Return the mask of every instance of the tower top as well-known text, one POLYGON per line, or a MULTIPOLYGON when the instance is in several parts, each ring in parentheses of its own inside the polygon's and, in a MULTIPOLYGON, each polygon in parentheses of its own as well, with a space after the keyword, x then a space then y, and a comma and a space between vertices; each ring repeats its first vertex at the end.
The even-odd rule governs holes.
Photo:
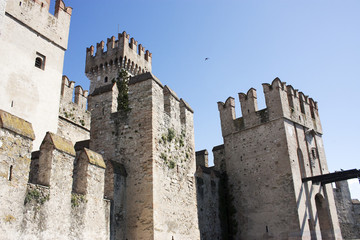
POLYGON ((118 34, 118 40, 113 36, 107 39, 106 46, 106 51, 105 48, 105 41, 96 44, 96 53, 94 46, 90 46, 86 51, 86 61, 85 72, 88 76, 88 74, 98 74, 102 71, 111 71, 112 68, 123 68, 128 71, 131 75, 135 75, 147 72, 151 72, 152 53, 147 50, 133 38, 129 38, 131 36, 124 31, 118 34))

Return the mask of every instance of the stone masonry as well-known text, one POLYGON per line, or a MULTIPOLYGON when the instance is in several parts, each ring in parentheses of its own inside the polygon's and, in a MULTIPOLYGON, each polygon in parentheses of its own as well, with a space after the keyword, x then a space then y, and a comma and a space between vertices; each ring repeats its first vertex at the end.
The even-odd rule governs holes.
POLYGON ((360 214, 359 209, 360 203, 356 200, 352 200, 349 189, 348 183, 347 181, 335 182, 334 194, 336 206, 338 214, 340 226, 341 227, 342 235, 345 239, 354 239, 359 238, 360 234, 360 214))
MULTIPOLYGON (((0 79, 0 108, 32 123, 36 137, 34 141, 34 149, 38 149, 47 131, 57 132, 58 122, 58 114, 61 84, 64 56, 67 45, 72 9, 66 6, 62 0, 57 0, 55 6, 55 15, 49 13, 50 0, 6 0, 5 14, 0 10, 1 25, 0 28, 0 50, 1 54, 0 63, 1 78, 0 79)), ((2 0, 0 7, 4 4, 2 0)))
POLYGON ((74 82, 69 80, 66 76, 63 76, 62 81, 61 90, 61 94, 59 111, 58 128, 57 133, 71 140, 73 144, 79 141, 88 140, 90 137, 90 122, 91 118, 90 113, 87 109, 87 102, 88 92, 87 90, 83 90, 81 86, 76 86, 74 89, 74 82))
POLYGON ((0 234, 2 239, 109 239, 109 220, 110 206, 109 202, 103 199, 104 191, 104 175, 106 167, 101 155, 87 149, 83 149, 76 155, 73 145, 70 141, 52 133, 47 133, 40 148, 39 170, 35 173, 37 182, 28 182, 30 167, 30 156, 34 134, 31 124, 4 111, 0 111, 0 170, 1 190, 0 199, 2 203, 0 209, 0 234))
MULTIPOLYGON (((178 98, 174 92, 168 87, 164 87, 158 79, 149 72, 130 78, 129 85, 129 106, 131 111, 127 113, 117 110, 117 86, 111 83, 107 85, 99 84, 90 95, 89 104, 92 114, 90 148, 102 154, 107 164, 112 165, 113 170, 106 173, 106 194, 112 200, 113 208, 112 226, 121 226, 113 232, 116 239, 199 239, 198 222, 193 213, 197 211, 195 181, 194 177, 195 169, 195 154, 192 110, 184 100, 178 98), (117 174, 114 165, 119 165, 124 170, 117 174), (122 186, 124 189, 116 189, 115 186, 122 186)), ((90 84, 98 84, 95 80, 90 84)))
POLYGON ((306 182, 302 183, 302 178, 321 174, 328 173, 322 140, 321 138, 322 132, 316 103, 311 99, 277 79, 270 84, 263 84, 267 108, 262 110, 257 110, 256 89, 251 89, 245 94, 240 92, 239 96, 241 104, 242 118, 236 118, 234 108, 235 104, 233 98, 228 98, 225 103, 218 102, 220 114, 225 153, 226 171, 228 180, 229 204, 234 211, 229 212, 230 222, 233 226, 233 235, 235 239, 262 239, 271 237, 277 239, 308 239, 316 237, 318 239, 342 239, 333 196, 332 188, 330 184, 322 186, 306 182))
POLYGON ((72 9, 61 0, 56 0, 54 16, 49 13, 50 0, 0 0, 0 72, 0 169, 0 238, 6 240, 31 239, 168 240, 287 239, 318 240, 359 238, 360 204, 358 200, 351 200, 347 182, 338 182, 334 190, 330 184, 323 185, 303 179, 328 173, 317 102, 277 78, 270 84, 263 84, 267 108, 259 110, 257 106, 257 91, 252 88, 246 93, 239 93, 242 117, 235 117, 235 99, 230 97, 224 102, 218 102, 224 144, 212 148, 215 166, 209 166, 207 150, 195 152, 193 109, 168 86, 164 85, 152 73, 152 54, 125 32, 96 44, 87 48, 85 73, 90 81, 89 92, 62 75, 63 57, 66 49, 72 9), (123 70, 129 74, 129 78, 116 79, 123 70), (125 85, 127 92, 121 90, 125 85))

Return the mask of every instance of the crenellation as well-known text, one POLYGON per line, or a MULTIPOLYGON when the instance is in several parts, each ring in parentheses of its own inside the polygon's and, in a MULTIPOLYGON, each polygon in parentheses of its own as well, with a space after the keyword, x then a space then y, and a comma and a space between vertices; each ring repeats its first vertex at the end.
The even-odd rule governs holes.
POLYGON ((235 126, 234 121, 236 117, 235 112, 235 99, 231 97, 230 97, 224 102, 226 103, 220 102, 217 103, 220 116, 221 123, 222 135, 223 137, 235 131, 235 126))
POLYGON ((94 57, 94 46, 87 48, 85 73, 91 81, 90 92, 92 92, 95 88, 106 84, 105 77, 112 79, 117 77, 117 73, 122 69, 126 70, 133 76, 147 72, 151 72, 151 62, 152 54, 147 50, 133 38, 131 38, 125 31, 118 34, 118 40, 113 36, 107 39, 107 49, 105 52, 105 42, 103 41, 97 44, 97 49, 94 57))
POLYGON ((5 239, 184 239, 323 239, 342 240, 340 229, 344 237, 358 237, 360 233, 358 228, 360 205, 351 199, 347 186, 339 182, 333 193, 331 184, 319 184, 305 179, 328 173, 317 103, 313 99, 277 78, 270 84, 263 84, 266 108, 259 110, 256 89, 250 88, 246 93, 238 93, 242 115, 236 119, 234 97, 218 103, 224 144, 213 147, 214 166, 208 167, 208 150, 195 151, 193 108, 170 88, 152 74, 152 54, 125 31, 98 43, 86 49, 85 72, 90 81, 90 92, 86 91, 65 76, 60 81, 72 9, 66 6, 62 0, 56 0, 54 16, 49 13, 50 0, 35 0, 9 1, 0 0, 0 17, 1 51, 4 56, 0 58, 5 89, 0 95, 0 131, 0 236, 5 239), (124 69, 130 76, 118 82, 124 69), (340 202, 337 215, 333 194, 340 202), (33 54, 21 54, 27 51, 33 54))
POLYGON ((21 222, 23 215, 23 207, 27 185, 29 172, 32 146, 34 135, 31 124, 6 112, 0 110, 0 182, 1 186, 0 191, 0 237, 6 239, 20 239, 20 231, 17 230, 21 227, 21 222))
MULTIPOLYGON (((71 16, 72 14, 72 10, 74 10, 70 7, 66 7, 64 1, 60 0, 56 0, 55 5, 55 13, 54 15, 58 18, 60 13, 65 13, 71 16)), ((51 2, 49 1, 51 0, 45 0, 48 2, 51 2)), ((49 3, 49 5, 50 7, 50 3, 49 3)))
POLYGON ((197 151, 196 154, 196 165, 197 167, 200 166, 208 167, 208 152, 205 148, 205 150, 197 151))
POLYGON ((116 43, 116 39, 113 35, 111 38, 107 38, 107 46, 106 44, 107 48, 107 51, 111 51, 116 47, 117 41, 116 43))
POLYGON ((57 134, 61 135, 69 139, 74 143, 79 142, 77 141, 85 140, 90 138, 90 126, 91 116, 90 111, 87 110, 88 91, 83 89, 81 86, 76 86, 74 89, 75 82, 70 80, 64 75, 62 79, 61 93, 58 124, 57 134))
POLYGON ((109 220, 110 205, 109 201, 103 200, 104 190, 104 176, 105 166, 101 155, 87 149, 82 150, 77 157, 78 161, 74 168, 83 168, 82 171, 73 171, 75 156, 74 148, 71 142, 53 133, 47 133, 42 143, 40 153, 36 152, 31 154, 32 143, 33 139, 32 135, 24 136, 22 126, 27 125, 32 126, 22 119, 12 120, 11 122, 23 123, 14 125, 12 130, 8 130, 9 115, 1 113, 0 119, 0 134, 0 181, 2 185, 0 199, 3 204, 0 207, 1 216, 0 227, 0 233, 3 239, 38 239, 46 235, 48 239, 71 239, 75 238, 86 239, 97 239, 100 235, 102 239, 109 239, 109 220), (32 183, 27 183, 30 170, 30 156, 32 161, 39 158, 39 165, 37 181, 32 183), (72 191, 73 185, 79 179, 85 181, 83 195, 76 194, 72 191))
POLYGON ((94 56, 98 56, 103 54, 104 53, 104 49, 105 43, 106 42, 102 41, 101 42, 96 44, 96 55, 94 56))
POLYGON ((221 120, 223 137, 235 131, 238 131, 246 129, 262 124, 266 122, 275 120, 279 118, 287 118, 307 128, 312 129, 320 134, 322 133, 318 110, 316 102, 298 90, 294 90, 291 85, 287 86, 285 82, 281 82, 279 78, 275 78, 271 84, 265 83, 263 85, 266 103, 266 109, 258 110, 256 89, 252 88, 248 90, 247 94, 243 93, 238 93, 241 107, 242 117, 238 118, 235 118, 235 103, 233 98, 228 98, 225 103, 219 102, 218 105, 221 120))
POLYGON ((74 87, 75 83, 74 81, 70 81, 67 76, 64 75, 62 78, 61 92, 61 96, 63 100, 64 101, 71 102, 73 98, 74 87))
POLYGON ((87 106, 87 102, 88 92, 87 90, 83 90, 83 88, 79 85, 75 87, 75 94, 74 103, 78 105, 80 109, 85 110, 86 110, 87 106))
POLYGON ((214 169, 219 172, 222 173, 226 172, 226 168, 225 153, 225 149, 223 143, 222 145, 215 146, 212 150, 214 158, 214 169))
POLYGON ((319 237, 321 225, 314 220, 321 210, 317 208, 320 203, 329 206, 327 210, 331 216, 332 231, 322 230, 321 234, 324 239, 341 239, 340 228, 337 219, 331 186, 327 185, 322 186, 314 184, 303 183, 301 178, 328 173, 317 107, 312 99, 276 78, 271 84, 263 84, 266 103, 266 109, 257 110, 255 89, 250 89, 247 94, 239 93, 242 112, 242 118, 235 118, 234 100, 229 97, 226 103, 218 103, 224 142, 224 147, 219 149, 216 157, 214 152, 215 168, 226 173, 229 181, 228 190, 231 197, 227 204, 237 209, 234 214, 229 213, 230 221, 237 223, 233 233, 233 238, 256 239, 265 236, 280 239, 284 236, 296 235, 306 239, 312 235, 319 237), (274 205, 281 206, 281 210, 277 209, 276 213, 282 219, 288 219, 286 224, 272 218, 274 205), (302 233, 298 232, 299 226, 307 219, 307 224, 303 226, 302 233), (260 226, 267 231, 263 234, 260 226), (291 209, 297 209, 295 215, 291 209), (290 200, 296 195, 295 201, 290 200), (266 190, 271 187, 270 191, 266 190), (251 203, 248 199, 252 199, 251 203))
POLYGON ((67 49, 68 32, 72 11, 72 7, 66 7, 62 0, 57 0, 55 6, 55 13, 53 16, 49 11, 49 0, 39 0, 35 1, 29 0, 24 0, 21 5, 16 1, 8 1, 6 8, 6 12, 21 22, 25 24, 35 31, 56 44, 65 50, 67 49))
POLYGON ((258 111, 257 96, 256 89, 252 88, 248 90, 247 94, 241 93, 238 94, 240 102, 242 114, 242 116, 245 126, 249 127, 252 126, 256 125, 259 123, 259 119, 256 114, 258 111))

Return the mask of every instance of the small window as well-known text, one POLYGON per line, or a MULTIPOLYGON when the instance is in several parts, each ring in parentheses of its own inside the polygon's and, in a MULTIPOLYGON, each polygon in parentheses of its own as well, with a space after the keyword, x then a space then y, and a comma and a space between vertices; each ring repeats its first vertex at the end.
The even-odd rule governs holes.
POLYGON ((43 55, 39 53, 36 53, 35 63, 35 67, 39 68, 43 70, 45 69, 45 61, 46 57, 43 55))
POLYGON ((316 148, 312 148, 311 151, 312 160, 313 159, 317 159, 318 157, 318 152, 316 148))
POLYGON ((109 82, 108 81, 108 77, 106 76, 104 80, 105 83, 109 82))
POLYGON ((314 120, 315 119, 315 115, 313 106, 311 105, 313 104, 310 104, 310 108, 311 116, 314 120))
POLYGON ((303 100, 300 98, 300 107, 301 113, 305 113, 305 109, 303 100))
POLYGON ((11 165, 9 169, 8 177, 8 181, 11 181, 12 180, 13 170, 13 166, 11 165))

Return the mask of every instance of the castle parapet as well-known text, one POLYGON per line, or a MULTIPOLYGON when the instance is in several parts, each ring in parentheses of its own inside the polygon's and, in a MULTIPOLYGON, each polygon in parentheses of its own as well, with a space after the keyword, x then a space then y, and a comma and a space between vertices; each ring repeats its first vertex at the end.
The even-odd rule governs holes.
POLYGON ((96 53, 94 56, 94 45, 87 48, 85 72, 89 78, 92 74, 99 75, 108 74, 111 79, 115 77, 117 72, 121 69, 127 70, 131 75, 135 75, 147 72, 151 72, 151 66, 152 54, 140 44, 133 38, 131 38, 125 31, 118 35, 118 40, 113 36, 107 39, 106 48, 105 52, 105 41, 96 44, 96 53))
POLYGON ((18 235, 20 231, 17 231, 21 225, 22 213, 22 209, 24 204, 29 172, 32 143, 35 136, 32 127, 30 123, 13 115, 4 111, 0 110, 0 182, 1 186, 0 191, 0 210, 1 214, 0 229, 0 235, 2 239, 13 239, 11 238, 21 239, 18 235))
MULTIPOLYGON (((59 114, 60 118, 64 119, 77 125, 88 130, 89 130, 90 126, 90 113, 87 109, 88 91, 83 89, 81 86, 76 86, 74 89, 75 82, 69 80, 67 76, 63 76, 62 80, 60 108, 59 114), (75 88, 75 93, 73 92, 75 88)), ((73 141, 76 142, 78 141, 73 141)))
POLYGON ((6 10, 7 14, 21 22, 26 26, 27 26, 37 33, 39 35, 41 35, 65 50, 67 49, 68 36, 69 32, 70 20, 72 12, 72 7, 66 7, 62 0, 56 0, 55 7, 55 14, 53 15, 49 12, 50 0, 38 0, 34 1, 28 0, 26 1, 21 1, 20 3, 17 1, 7 1, 6 10))
POLYGON ((279 78, 275 78, 271 84, 265 83, 263 85, 266 103, 266 109, 258 110, 256 89, 252 88, 246 93, 239 93, 239 98, 241 107, 242 117, 238 118, 235 117, 235 103, 233 98, 228 98, 225 103, 219 102, 218 105, 221 121, 222 131, 223 137, 234 132, 246 129, 283 117, 315 131, 321 134, 322 130, 318 112, 318 107, 316 102, 298 90, 294 90, 291 85, 287 86, 285 82, 281 82, 279 78))
POLYGON ((225 153, 225 149, 223 144, 221 145, 216 146, 212 149, 214 160, 214 166, 215 170, 220 171, 218 172, 222 173, 226 172, 226 168, 225 153))
POLYGON ((208 167, 208 152, 205 148, 205 150, 197 151, 196 154, 196 166, 203 166, 208 167))

